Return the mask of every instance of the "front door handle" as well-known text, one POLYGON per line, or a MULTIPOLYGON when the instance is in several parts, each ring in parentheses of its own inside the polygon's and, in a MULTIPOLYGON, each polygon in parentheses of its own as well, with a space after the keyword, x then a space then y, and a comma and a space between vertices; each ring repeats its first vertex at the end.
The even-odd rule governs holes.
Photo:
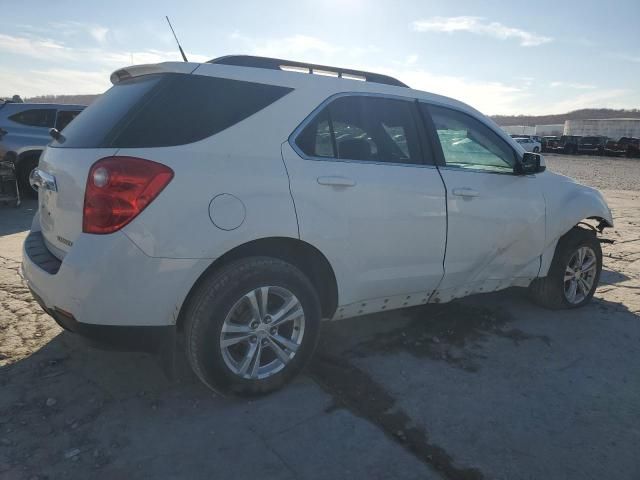
POLYGON ((453 195, 457 196, 468 197, 475 197, 479 196, 479 192, 470 188, 466 187, 462 188, 457 188, 452 190, 453 195))
POLYGON ((340 176, 323 176, 317 178, 317 182, 321 185, 335 186, 344 187, 352 187, 356 185, 356 182, 352 179, 340 176))

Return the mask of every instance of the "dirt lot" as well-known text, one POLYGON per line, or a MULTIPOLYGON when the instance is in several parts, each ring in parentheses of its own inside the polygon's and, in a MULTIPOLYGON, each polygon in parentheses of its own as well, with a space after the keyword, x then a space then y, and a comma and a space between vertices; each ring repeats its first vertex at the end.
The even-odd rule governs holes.
POLYGON ((21 244, 33 214, 34 202, 17 211, 0 206, 0 477, 4 479, 57 478, 169 478, 370 479, 381 478, 512 479, 640 479, 640 175, 640 161, 578 157, 547 156, 548 167, 603 189, 615 215, 616 228, 607 233, 617 243, 605 246, 605 271, 594 302, 580 311, 550 312, 531 305, 521 290, 512 290, 454 302, 324 324, 320 349, 307 374, 279 393, 253 401, 218 398, 195 381, 183 364, 180 380, 168 382, 152 355, 96 351, 68 333, 63 333, 32 299, 18 276, 21 244))

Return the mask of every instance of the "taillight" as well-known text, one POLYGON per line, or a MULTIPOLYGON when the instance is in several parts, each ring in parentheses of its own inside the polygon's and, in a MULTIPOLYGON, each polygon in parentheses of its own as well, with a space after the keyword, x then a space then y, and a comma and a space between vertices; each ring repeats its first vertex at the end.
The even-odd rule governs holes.
POLYGON ((83 213, 83 233, 106 234, 119 230, 131 221, 150 204, 172 179, 174 175, 173 170, 166 166, 152 161, 134 157, 117 156, 103 158, 95 163, 89 171, 85 193, 83 213))

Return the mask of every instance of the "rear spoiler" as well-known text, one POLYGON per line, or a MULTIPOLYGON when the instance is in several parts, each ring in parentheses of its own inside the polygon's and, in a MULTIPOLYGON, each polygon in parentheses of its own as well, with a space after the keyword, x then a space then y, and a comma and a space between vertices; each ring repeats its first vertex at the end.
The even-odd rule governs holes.
POLYGON ((161 73, 180 73, 189 74, 199 67, 201 63, 171 62, 162 62, 164 63, 152 64, 134 65, 119 69, 113 72, 110 77, 111 84, 115 85, 124 80, 145 75, 161 73))

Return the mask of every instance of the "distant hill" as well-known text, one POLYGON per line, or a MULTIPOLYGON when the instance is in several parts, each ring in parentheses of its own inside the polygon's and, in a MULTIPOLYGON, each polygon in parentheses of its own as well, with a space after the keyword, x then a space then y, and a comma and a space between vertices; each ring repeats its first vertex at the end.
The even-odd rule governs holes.
POLYGON ((623 109, 617 110, 604 108, 602 109, 582 109, 563 114, 533 116, 529 115, 515 115, 511 116, 501 115, 496 115, 491 117, 496 123, 502 126, 519 125, 529 126, 553 124, 562 124, 567 120, 601 119, 620 118, 640 118, 640 109, 623 109))
POLYGON ((25 98, 24 101, 28 103, 61 103, 66 105, 70 104, 81 105, 88 105, 100 96, 98 95, 41 95, 37 97, 25 98))
MULTIPOLYGON (((519 125, 530 126, 552 124, 562 124, 567 120, 596 119, 623 118, 640 118, 640 109, 610 109, 603 108, 599 109, 582 109, 562 114, 546 115, 532 116, 534 115, 495 115, 491 117, 496 123, 502 126, 519 125)), ((37 103, 52 103, 88 105, 100 95, 96 94, 94 95, 45 95, 28 98, 24 98, 24 102, 37 103)))
POLYGON ((25 103, 46 103, 69 104, 88 105, 100 95, 94 94, 96 95, 47 95, 39 96, 28 98, 24 98, 25 103))

